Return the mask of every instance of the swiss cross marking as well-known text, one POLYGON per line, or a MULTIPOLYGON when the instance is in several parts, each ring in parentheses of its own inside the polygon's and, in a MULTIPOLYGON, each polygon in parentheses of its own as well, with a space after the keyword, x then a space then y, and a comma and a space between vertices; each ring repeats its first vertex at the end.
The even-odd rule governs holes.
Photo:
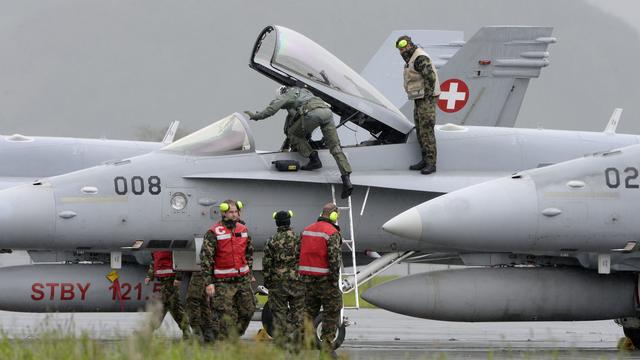
POLYGON ((464 81, 457 79, 448 79, 440 85, 441 93, 437 102, 439 108, 444 112, 450 113, 460 111, 465 105, 469 98, 469 91, 468 87, 464 81))

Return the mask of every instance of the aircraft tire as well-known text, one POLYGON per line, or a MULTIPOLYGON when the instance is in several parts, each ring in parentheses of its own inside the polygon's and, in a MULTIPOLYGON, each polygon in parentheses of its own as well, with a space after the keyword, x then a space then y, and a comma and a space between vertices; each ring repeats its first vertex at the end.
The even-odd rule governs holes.
MULTIPOLYGON (((322 325, 322 313, 315 318, 313 325, 315 330, 314 334, 317 347, 320 348, 321 346, 321 341, 320 336, 322 328, 321 323, 322 325)), ((344 341, 346 334, 346 327, 342 323, 338 328, 335 340, 334 338, 333 348, 334 350, 340 347, 344 341)))
POLYGON ((623 327, 623 331, 626 337, 630 339, 635 349, 640 349, 640 328, 637 328, 623 327))
POLYGON ((261 316, 261 320, 263 327, 269 336, 273 337, 274 324, 273 319, 273 314, 270 309, 268 300, 264 305, 262 309, 261 316))

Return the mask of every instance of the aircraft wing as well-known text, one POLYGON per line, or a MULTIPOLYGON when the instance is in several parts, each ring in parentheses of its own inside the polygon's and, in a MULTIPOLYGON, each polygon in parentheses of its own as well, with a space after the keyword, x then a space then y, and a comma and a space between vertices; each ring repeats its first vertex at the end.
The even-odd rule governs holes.
MULTIPOLYGON (((426 176, 416 172, 386 170, 384 171, 358 171, 351 174, 351 182, 357 186, 386 188, 441 193, 446 193, 511 174, 503 172, 490 172, 442 171, 426 176)), ((240 179, 245 180, 320 183, 341 184, 338 172, 308 172, 304 171, 287 173, 268 170, 253 170, 251 171, 219 172, 188 175, 183 177, 189 179, 240 179)))

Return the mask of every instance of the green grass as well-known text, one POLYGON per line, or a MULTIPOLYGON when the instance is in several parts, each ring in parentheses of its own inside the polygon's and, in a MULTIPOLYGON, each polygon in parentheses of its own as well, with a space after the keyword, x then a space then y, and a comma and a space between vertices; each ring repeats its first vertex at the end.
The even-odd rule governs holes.
POLYGON ((316 350, 304 350, 297 354, 289 353, 277 347, 271 342, 259 341, 251 342, 231 340, 210 345, 202 344, 194 340, 182 341, 155 335, 143 330, 121 340, 115 341, 104 341, 90 339, 88 335, 74 336, 59 330, 38 331, 30 335, 28 340, 19 340, 11 339, 5 335, 0 339, 0 359, 40 360, 45 359, 102 360, 183 359, 195 360, 206 359, 240 359, 244 360, 299 359, 329 359, 328 355, 321 353, 316 350))
MULTIPOLYGON (((392 280, 398 278, 398 276, 390 275, 381 275, 375 277, 370 281, 359 287, 359 293, 361 294, 370 288, 375 286, 392 280)), ((355 292, 353 291, 343 295, 343 301, 345 307, 351 307, 355 306, 355 292)), ((365 301, 360 297, 360 308, 375 308, 375 306, 365 301)), ((258 295, 257 297, 259 305, 262 306, 267 300, 267 296, 258 295)))

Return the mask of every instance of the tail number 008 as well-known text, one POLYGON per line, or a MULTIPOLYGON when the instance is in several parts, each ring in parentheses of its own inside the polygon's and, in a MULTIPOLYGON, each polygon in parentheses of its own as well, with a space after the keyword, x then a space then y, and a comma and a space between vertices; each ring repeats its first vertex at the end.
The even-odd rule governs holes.
MULTIPOLYGON (((145 182, 142 176, 134 176, 128 181, 124 176, 119 176, 114 178, 114 187, 116 194, 121 195, 126 195, 129 191, 129 186, 130 184, 131 192, 135 195, 141 195, 145 193, 145 182)), ((157 195, 161 193, 161 179, 157 176, 149 176, 146 183, 147 184, 148 192, 152 195, 157 195)))

